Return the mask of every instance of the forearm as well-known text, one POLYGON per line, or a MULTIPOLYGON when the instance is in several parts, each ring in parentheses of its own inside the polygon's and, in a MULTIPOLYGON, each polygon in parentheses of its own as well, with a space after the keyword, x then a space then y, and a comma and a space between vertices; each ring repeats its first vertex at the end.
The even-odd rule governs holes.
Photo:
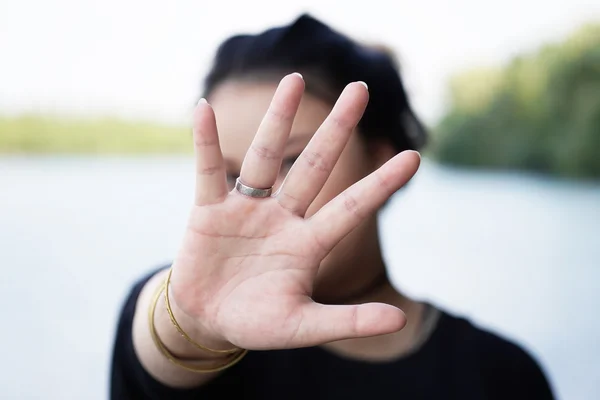
MULTIPOLYGON (((179 388, 188 388, 201 386, 214 378, 219 373, 196 373, 188 371, 174 364, 167 359, 156 346, 152 338, 149 325, 148 312, 159 286, 164 283, 167 271, 159 272, 144 285, 137 302, 133 321, 132 332, 133 345, 138 358, 144 369, 158 381, 168 386, 179 388)), ((206 352, 198 349, 184 339, 172 324, 165 307, 163 290, 156 307, 154 322, 158 335, 166 347, 179 358, 191 360, 215 360, 215 364, 218 364, 223 355, 206 352)), ((177 309, 176 305, 172 303, 173 311, 181 327, 197 342, 209 347, 218 348, 226 348, 232 346, 222 343, 218 343, 214 340, 209 339, 199 331, 198 326, 188 317, 177 309)))

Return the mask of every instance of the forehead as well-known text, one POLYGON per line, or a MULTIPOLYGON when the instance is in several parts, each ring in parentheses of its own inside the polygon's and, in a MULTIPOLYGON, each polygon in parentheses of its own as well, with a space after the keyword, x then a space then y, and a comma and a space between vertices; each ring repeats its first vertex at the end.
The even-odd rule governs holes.
MULTIPOLYGON (((221 147, 225 158, 240 164, 269 106, 277 85, 272 83, 234 81, 228 81, 216 87, 208 99, 215 112, 221 147)), ((332 107, 330 104, 310 94, 305 93, 296 116, 290 135, 290 142, 306 144, 330 112, 332 107)))

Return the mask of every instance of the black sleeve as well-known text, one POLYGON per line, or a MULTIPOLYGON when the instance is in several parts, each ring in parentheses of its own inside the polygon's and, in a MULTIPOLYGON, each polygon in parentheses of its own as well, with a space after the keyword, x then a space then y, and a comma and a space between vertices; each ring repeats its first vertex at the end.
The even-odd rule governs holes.
POLYGON ((164 385, 157 381, 143 368, 134 351, 132 336, 132 325, 137 299, 144 285, 158 270, 156 270, 142 279, 134 285, 125 302, 118 323, 113 352, 111 373, 110 390, 112 400, 155 399, 167 399, 178 400, 197 399, 201 389, 175 389, 164 385))

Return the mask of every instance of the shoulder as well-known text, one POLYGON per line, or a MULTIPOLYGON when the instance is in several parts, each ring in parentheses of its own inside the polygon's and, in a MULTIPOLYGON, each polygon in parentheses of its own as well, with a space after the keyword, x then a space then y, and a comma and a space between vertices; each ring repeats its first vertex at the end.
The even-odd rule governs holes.
POLYGON ((469 320, 443 312, 439 328, 443 332, 444 340, 452 341, 452 346, 455 357, 469 363, 471 368, 485 381, 486 388, 494 398, 520 398, 553 399, 552 390, 543 370, 537 360, 523 347, 517 343, 474 324, 469 320))
POLYGON ((450 336, 459 348, 468 348, 470 354, 476 355, 478 360, 487 363, 491 363, 500 366, 509 365, 514 367, 518 366, 531 367, 539 365, 534 359, 522 346, 511 340, 476 325, 466 318, 442 312, 440 327, 444 329, 446 335, 450 336))

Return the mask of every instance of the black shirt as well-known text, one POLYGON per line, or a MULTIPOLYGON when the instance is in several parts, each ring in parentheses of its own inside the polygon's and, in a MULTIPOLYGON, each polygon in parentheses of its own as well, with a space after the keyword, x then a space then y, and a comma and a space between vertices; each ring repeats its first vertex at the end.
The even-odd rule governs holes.
POLYGON ((111 399, 263 399, 307 400, 326 399, 462 399, 526 399, 537 400, 554 399, 550 387, 538 364, 522 349, 516 345, 476 327, 467 320, 442 312, 428 339, 414 352, 398 360, 381 363, 370 363, 342 358, 319 347, 289 350, 267 351, 252 351, 241 361, 204 386, 194 389, 173 389, 158 382, 143 369, 133 349, 132 336, 132 324, 137 298, 149 275, 135 285, 126 301, 119 320, 114 348, 111 377, 111 399))

